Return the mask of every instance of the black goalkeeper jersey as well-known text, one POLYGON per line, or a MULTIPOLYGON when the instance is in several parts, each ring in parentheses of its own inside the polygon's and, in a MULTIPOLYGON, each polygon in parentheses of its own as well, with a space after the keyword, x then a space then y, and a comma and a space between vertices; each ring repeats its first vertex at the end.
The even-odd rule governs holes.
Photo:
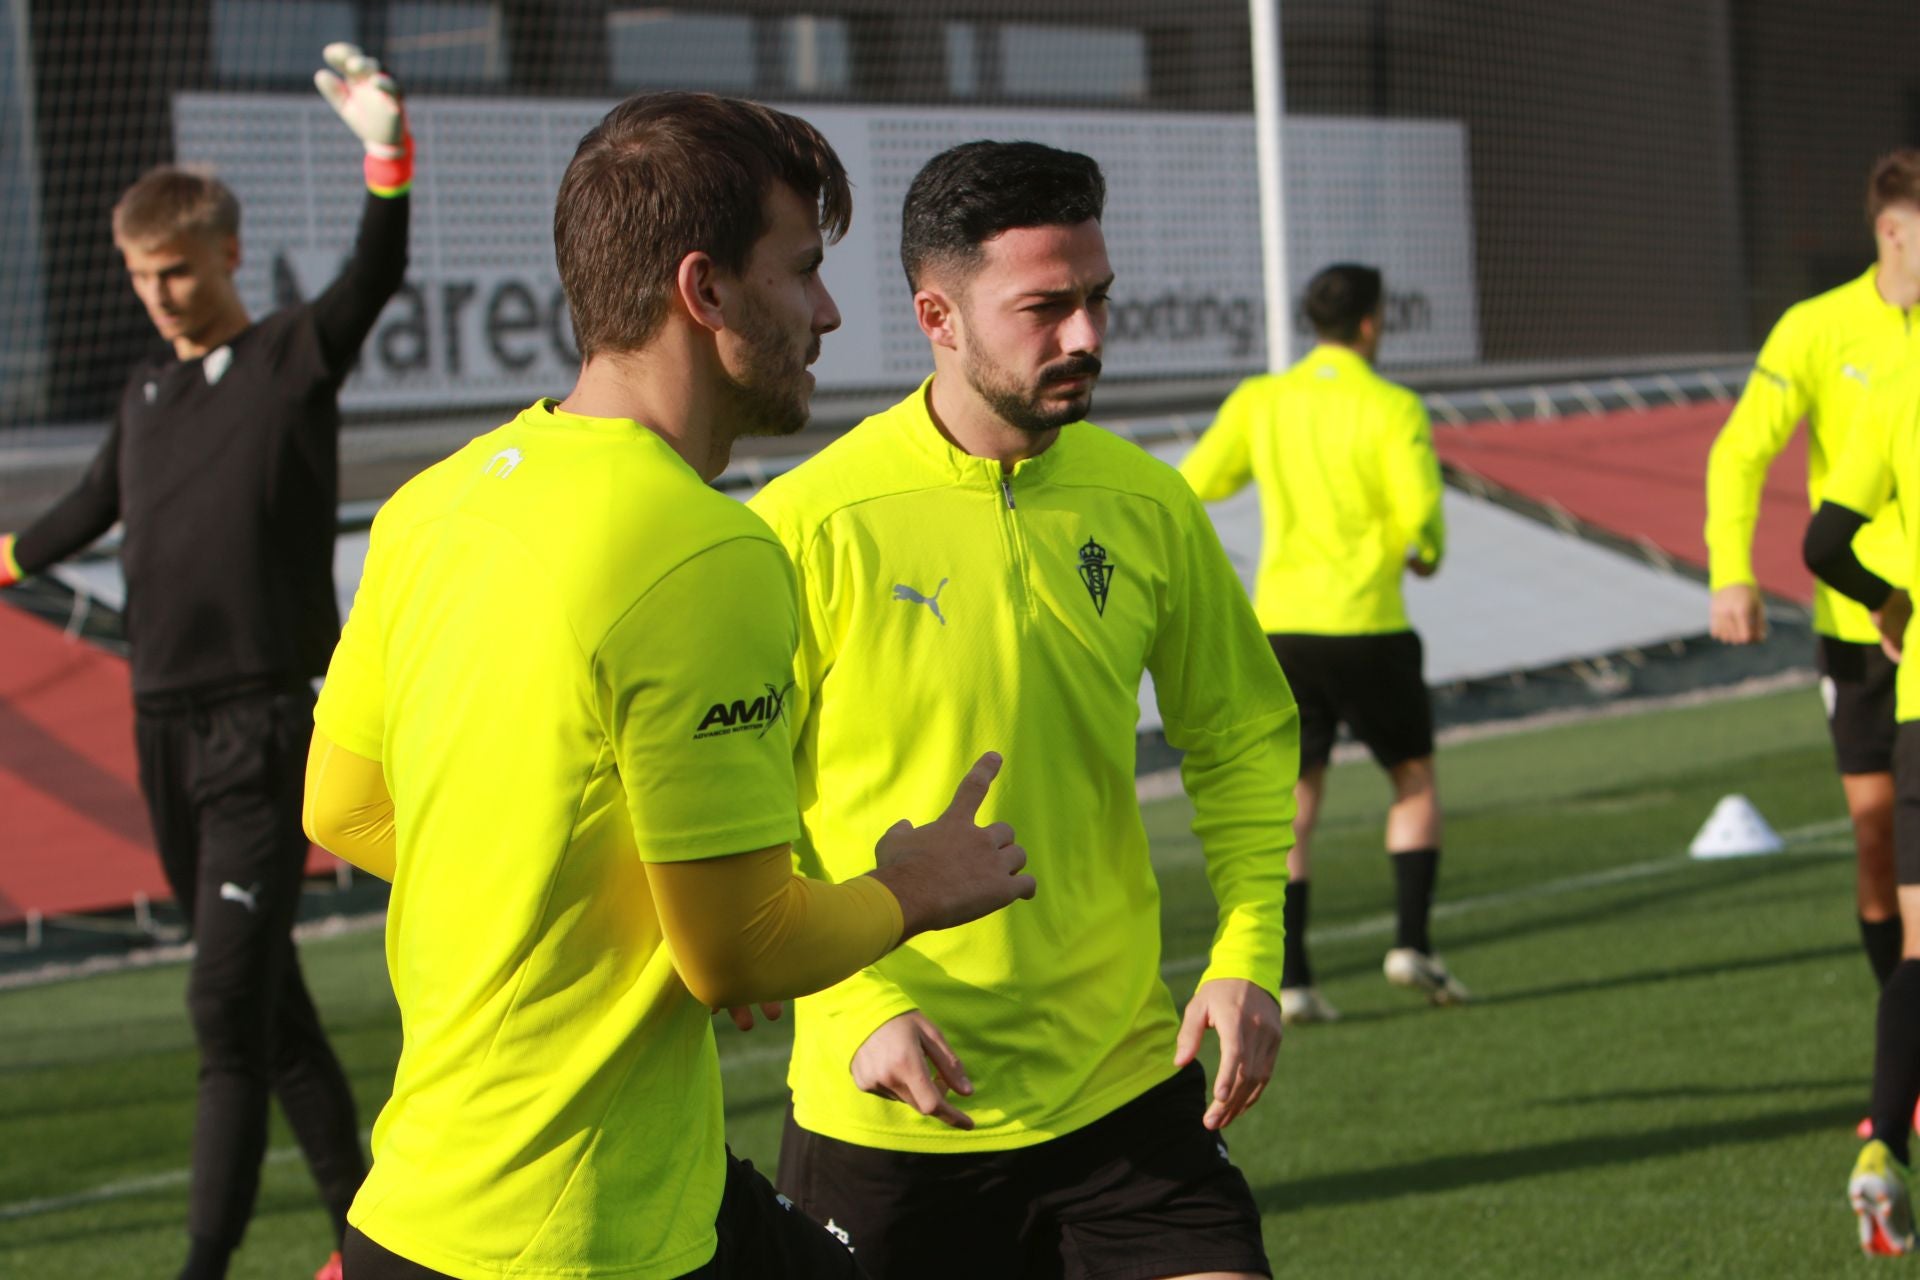
POLYGON ((14 552, 23 572, 35 573, 89 545, 118 521, 125 527, 120 557, 127 588, 125 617, 136 696, 213 690, 229 685, 310 679, 324 674, 340 629, 332 572, 338 497, 338 390, 381 309, 403 282, 410 200, 369 195, 351 258, 341 274, 318 299, 274 312, 201 359, 181 360, 168 348, 135 368, 121 397, 110 434, 77 487, 19 535, 14 552))

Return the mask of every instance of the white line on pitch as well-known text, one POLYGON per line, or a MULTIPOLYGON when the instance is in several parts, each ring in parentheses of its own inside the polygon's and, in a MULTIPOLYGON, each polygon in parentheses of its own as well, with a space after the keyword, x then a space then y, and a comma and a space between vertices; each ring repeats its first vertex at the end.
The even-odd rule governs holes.
MULTIPOLYGON (((185 1185, 191 1181, 191 1171, 186 1168, 177 1168, 109 1183, 92 1189, 61 1196, 27 1200, 0 1206, 0 1222, 53 1213, 185 1185)), ((299 1158, 300 1152, 297 1147, 270 1148, 263 1158, 263 1164, 280 1164, 299 1158)))

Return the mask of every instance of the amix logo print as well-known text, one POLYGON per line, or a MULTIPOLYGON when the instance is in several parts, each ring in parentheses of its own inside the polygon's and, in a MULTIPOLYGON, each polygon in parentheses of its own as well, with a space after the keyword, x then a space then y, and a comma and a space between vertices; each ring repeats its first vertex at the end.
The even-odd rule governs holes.
POLYGON ((712 704, 700 722, 693 737, 701 739, 754 730, 758 731, 757 736, 764 736, 774 724, 785 720, 785 702, 794 685, 790 680, 783 688, 777 689, 769 683, 764 685, 766 693, 751 700, 737 699, 712 704))

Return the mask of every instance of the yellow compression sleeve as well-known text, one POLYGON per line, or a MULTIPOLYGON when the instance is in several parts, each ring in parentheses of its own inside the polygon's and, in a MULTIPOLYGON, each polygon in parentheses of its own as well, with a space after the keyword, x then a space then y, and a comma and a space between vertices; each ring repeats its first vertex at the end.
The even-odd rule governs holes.
POLYGON ((394 807, 381 764, 339 747, 316 728, 311 743, 305 785, 303 828, 315 843, 362 870, 391 882, 395 876, 396 842, 394 807))
POLYGON ((645 865, 658 917, 683 982, 695 997, 714 1009, 795 997, 825 989, 868 965, 898 945, 904 924, 899 904, 887 887, 869 875, 836 884, 793 874, 789 848, 785 845, 727 857, 645 865))

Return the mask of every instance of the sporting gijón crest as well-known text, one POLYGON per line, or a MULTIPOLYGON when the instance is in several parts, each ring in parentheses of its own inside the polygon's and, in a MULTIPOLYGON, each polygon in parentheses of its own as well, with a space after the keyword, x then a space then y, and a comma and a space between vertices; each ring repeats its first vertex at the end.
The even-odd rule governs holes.
POLYGON ((1079 550, 1080 565, 1078 572, 1099 614, 1103 615, 1116 565, 1109 560, 1107 550, 1090 537, 1079 550))

